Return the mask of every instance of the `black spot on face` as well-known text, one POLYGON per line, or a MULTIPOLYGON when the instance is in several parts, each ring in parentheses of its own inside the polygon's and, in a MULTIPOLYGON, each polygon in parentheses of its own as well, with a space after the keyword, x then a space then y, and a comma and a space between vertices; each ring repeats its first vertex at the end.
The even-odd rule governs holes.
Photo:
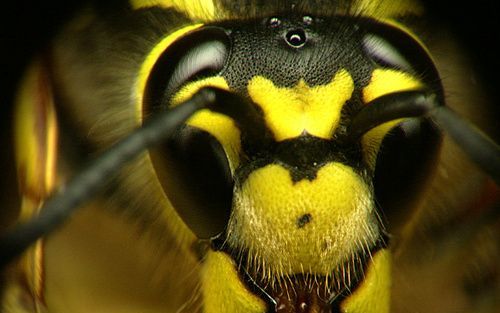
POLYGON ((297 227, 300 228, 304 227, 307 224, 312 220, 312 218, 311 214, 308 213, 301 216, 301 217, 297 219, 297 227))

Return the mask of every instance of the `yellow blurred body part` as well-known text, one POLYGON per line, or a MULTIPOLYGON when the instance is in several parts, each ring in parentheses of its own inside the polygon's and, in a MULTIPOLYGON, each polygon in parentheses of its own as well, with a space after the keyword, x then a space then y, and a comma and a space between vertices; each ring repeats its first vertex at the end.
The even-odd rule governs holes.
MULTIPOLYGON (((257 275, 268 287, 286 283, 295 275, 308 275, 326 281, 345 278, 353 267, 359 266, 363 277, 353 291, 340 301, 337 313, 422 312, 426 298, 424 283, 432 284, 440 280, 431 275, 450 264, 465 270, 447 258, 434 267, 419 268, 419 264, 429 265, 434 255, 425 254, 437 247, 420 239, 428 239, 427 225, 437 225, 464 211, 482 195, 490 180, 477 169, 445 138, 435 173, 422 197, 407 210, 416 213, 395 237, 393 246, 380 248, 372 254, 370 249, 385 232, 380 225, 372 188, 363 175, 344 163, 330 162, 317 171, 314 178, 296 181, 283 165, 274 163, 253 169, 236 189, 224 244, 241 253, 237 256, 251 265, 252 273, 246 273, 241 263, 225 252, 199 249, 197 238, 175 211, 160 182, 148 152, 120 172, 112 190, 97 196, 50 237, 42 239, 8 270, 1 307, 4 313, 155 313, 159 312, 252 313, 272 312, 269 303, 245 275, 257 275), (420 290, 414 294, 405 275, 412 276, 417 269, 426 274, 414 279, 420 290), (368 255, 365 268, 355 262, 359 250, 368 255), (425 249, 421 260, 414 256, 425 249)), ((162 53, 178 40, 212 22, 255 17, 269 17, 294 7, 275 8, 272 4, 254 4, 249 1, 222 1, 216 0, 178 1, 130 0, 130 17, 144 13, 143 22, 153 28, 142 38, 140 33, 106 34, 108 25, 94 11, 84 11, 82 19, 69 24, 54 41, 50 67, 42 62, 34 63, 27 72, 16 105, 16 156, 22 204, 19 222, 34 216, 47 197, 79 169, 79 151, 62 145, 82 138, 96 151, 102 151, 140 125, 147 117, 143 106, 149 75, 162 53), (80 52, 88 34, 97 34, 94 50, 87 54, 80 52), (59 136, 59 118, 81 137, 74 139, 69 132, 59 136), (161 11, 179 14, 183 17, 165 21, 154 15, 161 11), (140 44, 129 45, 129 39, 140 44)), ((270 77, 256 75, 249 80, 244 91, 257 107, 276 143, 294 139, 305 133, 321 139, 329 139, 341 126, 344 106, 355 94, 353 74, 342 68, 337 71, 325 85, 311 86, 303 79, 294 86, 280 86, 270 77)), ((468 63, 459 58, 447 58, 458 50, 451 41, 444 40, 426 48, 434 55, 439 72, 445 72, 443 82, 449 105, 478 124, 489 121, 478 108, 484 104, 476 101, 480 92, 463 88, 467 83, 457 68, 467 69, 468 63)), ((421 4, 412 0, 354 0, 342 2, 338 9, 326 1, 304 1, 302 13, 316 15, 335 13, 366 17, 397 25, 402 17, 423 15, 421 4)), ((242 135, 236 122, 226 115, 202 110, 189 119, 187 125, 206 131, 221 144, 233 176, 243 161, 242 135)), ((419 89, 423 84, 421 78, 401 70, 376 69, 360 93, 365 104, 389 93, 419 89)), ((373 171, 384 138, 402 120, 396 120, 378 126, 365 134, 361 141, 363 159, 373 171)), ((191 80, 172 96, 172 107, 188 99, 202 87, 217 87, 232 92, 229 82, 220 76, 191 80)), ((459 281, 455 273, 442 273, 441 292, 464 298, 463 293, 452 282, 459 281)), ((464 299, 458 307, 443 305, 441 313, 470 312, 475 304, 464 299)), ((481 244, 494 257, 484 257, 486 263, 497 256, 487 237, 481 244)), ((133 31, 139 32, 141 25, 133 24, 133 31)), ((310 312, 322 312, 314 304, 310 312)), ((485 237, 496 232, 488 228, 485 237)))
POLYGON ((390 312, 391 295, 390 294, 392 280, 391 279, 391 256, 389 251, 383 250, 376 255, 375 255, 372 263, 366 274, 365 282, 362 287, 355 292, 345 303, 342 308, 345 313, 354 312, 390 312))
POLYGON ((204 299, 204 312, 210 313, 223 312, 237 312, 266 313, 266 305, 261 299, 248 292, 247 288, 242 284, 234 262, 230 257, 221 252, 209 252, 206 257, 205 264, 202 274, 202 292, 204 299), (220 284, 224 284, 227 288, 220 288, 220 284), (230 301, 226 300, 233 299, 230 301))
MULTIPOLYGON (((45 72, 40 60, 36 60, 32 65, 27 73, 17 98, 16 127, 16 156, 19 187, 23 196, 19 216, 19 221, 25 221, 36 215, 45 198, 52 192, 56 182, 55 171, 57 152, 57 144, 58 128, 52 92, 49 79, 45 72)), ((10 304, 7 309, 13 312, 23 312, 25 305, 28 313, 41 310, 39 299, 43 298, 44 291, 44 243, 40 240, 27 252, 25 257, 17 265, 20 279, 28 285, 28 290, 16 284, 7 286, 6 296, 10 304), (26 303, 18 302, 23 298, 32 300, 26 303)))

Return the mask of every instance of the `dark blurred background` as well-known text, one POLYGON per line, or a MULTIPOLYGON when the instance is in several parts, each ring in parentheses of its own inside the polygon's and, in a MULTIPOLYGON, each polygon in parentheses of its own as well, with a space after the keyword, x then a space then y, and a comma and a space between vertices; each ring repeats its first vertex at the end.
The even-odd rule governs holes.
POLYGON ((53 35, 58 28, 71 16, 80 5, 81 1, 67 1, 69 2, 24 0, 22 1, 5 1, 0 8, 0 66, 2 79, 0 83, 0 193, 0 229, 8 223, 17 211, 13 209, 18 207, 17 186, 15 178, 15 170, 13 162, 12 121, 12 103, 16 88, 25 68, 35 53, 43 47, 53 35))
MULTIPOLYGON (((0 65, 2 78, 0 86, 0 230, 12 216, 10 208, 17 207, 15 175, 12 151, 12 101, 15 90, 24 68, 36 52, 43 48, 55 33, 86 1, 55 1, 47 0, 43 1, 27 0, 15 1, 9 0, 3 2, 0 8, 0 65)), ((481 74, 481 79, 495 103, 499 102, 497 93, 500 88, 500 52, 496 46, 500 41, 500 1, 492 0, 460 1, 452 0, 426 0, 425 3, 433 18, 450 25, 481 74)), ((110 0, 100 2, 105 2, 106 6, 113 5, 110 0)))

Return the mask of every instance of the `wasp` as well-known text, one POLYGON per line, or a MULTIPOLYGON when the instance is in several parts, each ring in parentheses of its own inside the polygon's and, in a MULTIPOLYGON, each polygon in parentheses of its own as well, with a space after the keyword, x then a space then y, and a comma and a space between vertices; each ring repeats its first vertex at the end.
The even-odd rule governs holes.
POLYGON ((468 116, 478 125, 494 124, 487 102, 481 102, 481 89, 466 80, 470 65, 462 58, 449 58, 459 49, 444 29, 428 33, 423 5, 417 1, 362 0, 314 1, 224 1, 132 0, 109 8, 87 7, 64 27, 47 50, 29 66, 15 102, 15 154, 20 193, 19 223, 6 230, 0 240, 0 258, 4 273, 2 309, 7 312, 401 312, 495 310, 498 209, 498 183, 500 179, 500 151, 497 144, 463 117, 468 116), (484 285, 493 292, 479 295, 481 302, 434 301, 441 296, 454 297, 462 288, 477 293, 484 285), (470 259, 437 258, 434 250, 463 251, 457 247, 474 243, 470 259), (464 270, 460 265, 480 268, 470 280, 443 273, 464 270), (428 295, 428 283, 435 284, 444 293, 428 295), (426 238, 433 238, 437 243, 425 245, 426 238))

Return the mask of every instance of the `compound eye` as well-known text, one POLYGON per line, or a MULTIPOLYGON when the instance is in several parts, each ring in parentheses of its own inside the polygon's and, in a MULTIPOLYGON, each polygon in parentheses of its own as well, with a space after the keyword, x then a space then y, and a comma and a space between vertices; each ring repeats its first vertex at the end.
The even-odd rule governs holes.
POLYGON ((228 223, 231 211, 232 201, 233 182, 228 160, 222 146, 217 139, 207 132, 185 124, 173 137, 158 148, 152 150, 150 155, 158 177, 166 195, 179 215, 196 236, 201 239, 209 239, 215 237, 224 231, 228 223))
POLYGON ((145 97, 145 109, 153 109, 160 104, 160 100, 171 99, 175 92, 188 82, 197 80, 202 78, 216 75, 223 70, 229 55, 230 45, 229 37, 224 29, 216 27, 206 27, 188 34, 167 48, 157 61, 149 77, 145 97))
MULTIPOLYGON (((383 211, 391 231, 403 225, 408 213, 401 209, 413 204, 422 191, 422 183, 427 178, 434 163, 441 138, 441 134, 432 120, 422 118, 407 120, 391 130, 384 138, 378 152, 374 177, 374 187, 377 203, 383 211)), ((371 20, 363 21, 361 46, 365 54, 373 63, 375 67, 407 73, 419 80, 426 91, 436 96, 438 103, 444 103, 444 94, 439 74, 433 61, 423 44, 410 33, 394 25, 371 20)), ((402 103, 406 100, 400 99, 402 103)), ((381 103, 381 108, 385 105, 381 103)))
MULTIPOLYGON (((170 139, 150 151, 150 155, 156 174, 166 196, 184 222, 199 239, 213 238, 224 231, 231 213, 233 183, 228 160, 222 146, 213 135, 208 132, 193 126, 183 125, 170 139)), ((229 55, 230 47, 229 37, 223 29, 216 27, 206 27, 186 35, 167 48, 159 58, 152 70, 147 83, 143 107, 145 117, 158 111, 165 110, 175 93, 189 82, 218 75, 224 68, 229 55)))
POLYGON ((411 71, 412 67, 408 61, 401 53, 398 49, 387 40, 375 34, 366 34, 362 41, 363 48, 366 54, 371 57, 374 62, 379 65, 383 67, 387 67, 394 68, 407 71, 411 71))
POLYGON ((383 68, 390 68, 410 73, 416 76, 432 90, 437 92, 440 97, 443 96, 439 94, 442 89, 438 72, 431 57, 421 42, 405 30, 392 25, 373 21, 364 23, 365 31, 363 36, 361 45, 365 53, 374 63, 383 68))

